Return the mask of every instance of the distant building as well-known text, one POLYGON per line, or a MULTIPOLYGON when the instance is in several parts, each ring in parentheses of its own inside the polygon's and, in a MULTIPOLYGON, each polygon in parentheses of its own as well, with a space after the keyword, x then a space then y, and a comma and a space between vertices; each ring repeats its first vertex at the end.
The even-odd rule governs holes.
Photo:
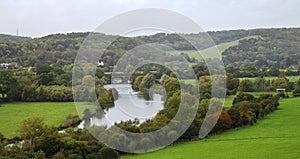
POLYGON ((283 92, 284 94, 286 91, 286 89, 278 88, 276 90, 277 93, 283 92))
POLYGON ((99 67, 103 67, 104 66, 104 62, 103 61, 99 62, 99 60, 97 66, 99 67))
POLYGON ((299 66, 295 64, 296 65, 293 65, 289 66, 289 69, 299 70, 298 69, 299 66))
POLYGON ((14 68, 18 67, 18 63, 14 62, 10 62, 12 63, 0 63, 0 69, 7 69, 14 68))

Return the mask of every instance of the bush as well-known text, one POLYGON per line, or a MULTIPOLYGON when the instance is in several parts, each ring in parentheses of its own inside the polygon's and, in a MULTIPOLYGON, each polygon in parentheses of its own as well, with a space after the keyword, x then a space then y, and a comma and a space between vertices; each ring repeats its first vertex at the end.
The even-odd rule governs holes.
POLYGON ((81 120, 78 115, 68 115, 65 121, 61 124, 59 128, 61 129, 65 129, 70 127, 74 127, 80 124, 81 120))
POLYGON ((106 147, 105 147, 101 149, 100 149, 98 153, 101 158, 106 159, 118 159, 120 158, 118 152, 110 148, 106 147))
POLYGON ((233 104, 234 104, 244 101, 253 101, 255 99, 253 95, 245 93, 241 93, 239 94, 238 94, 236 98, 233 100, 233 104))
POLYGON ((227 112, 228 111, 222 110, 218 120, 212 131, 213 132, 222 132, 231 128, 232 121, 231 118, 227 112))
POLYGON ((35 85, 31 85, 25 87, 22 93, 22 101, 45 101, 58 102, 62 102, 73 101, 73 96, 71 88, 63 86, 39 86, 37 89, 35 85))
POLYGON ((280 92, 275 95, 280 98, 285 98, 286 96, 284 92, 280 92))

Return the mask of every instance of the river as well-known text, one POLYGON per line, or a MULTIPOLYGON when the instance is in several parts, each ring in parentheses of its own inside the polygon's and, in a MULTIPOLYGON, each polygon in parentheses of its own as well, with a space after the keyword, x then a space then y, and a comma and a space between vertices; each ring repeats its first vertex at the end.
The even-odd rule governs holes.
MULTIPOLYGON (((105 126, 105 125, 109 127, 115 123, 120 123, 118 122, 132 120, 136 118, 139 119, 140 123, 148 119, 150 119, 154 117, 158 112, 158 111, 162 109, 164 105, 164 101, 162 99, 162 95, 158 94, 154 94, 150 100, 146 100, 138 93, 140 92, 136 92, 132 89, 130 84, 112 84, 103 86, 107 89, 114 88, 118 91, 119 95, 118 99, 115 102, 115 106, 106 111, 105 110, 105 114, 103 118, 92 117, 91 120, 91 126, 95 125, 100 126, 105 126)), ((83 123, 79 124, 79 128, 83 128, 83 123)))

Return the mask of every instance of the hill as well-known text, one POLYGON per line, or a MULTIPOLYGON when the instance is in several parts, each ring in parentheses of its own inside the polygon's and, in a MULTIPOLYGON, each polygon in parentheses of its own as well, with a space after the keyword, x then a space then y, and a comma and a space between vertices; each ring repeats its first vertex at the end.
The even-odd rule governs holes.
POLYGON ((183 50, 178 53, 183 53, 188 55, 189 57, 197 59, 199 61, 203 59, 198 55, 201 54, 211 54, 215 52, 217 47, 217 50, 218 48, 220 54, 221 54, 226 50, 231 47, 233 47, 239 45, 239 41, 242 40, 255 38, 259 38, 259 36, 249 36, 236 40, 227 42, 216 44, 216 45, 199 51, 199 52, 195 50, 183 50))
POLYGON ((0 34, 0 41, 9 42, 17 42, 17 43, 21 42, 32 39, 28 37, 17 36, 4 34, 0 34))
POLYGON ((223 60, 226 66, 231 66, 239 68, 244 68, 254 66, 257 68, 268 68, 273 67, 285 69, 290 67, 293 68, 297 67, 300 60, 300 56, 299 55, 300 49, 299 45, 300 41, 300 30, 295 28, 288 29, 284 28, 280 29, 266 29, 256 30, 255 34, 259 34, 261 38, 252 39, 248 39, 240 40, 238 45, 231 47, 223 52, 223 60))
MULTIPOLYGON (((116 64, 119 58, 134 47, 147 43, 157 43, 168 46, 180 52, 188 53, 192 57, 196 57, 196 52, 192 51, 195 48, 187 41, 184 38, 190 39, 196 42, 197 47, 201 48, 204 53, 211 53, 213 44, 211 38, 223 54, 223 61, 226 67, 243 68, 251 67, 262 68, 269 68, 272 66, 278 68, 286 69, 291 66, 297 67, 300 58, 299 54, 300 50, 300 28, 280 28, 276 29, 263 29, 241 30, 222 31, 202 33, 192 34, 174 34, 158 33, 154 35, 135 37, 126 37, 98 34, 97 38, 101 38, 102 42, 96 42, 95 45, 100 46, 105 45, 105 41, 116 39, 106 50, 102 58, 105 64, 105 71, 112 71, 109 66, 116 64), (209 39, 207 35, 211 35, 209 39)), ((8 35, 0 35, 0 63, 17 62, 20 66, 27 67, 34 66, 41 63, 50 65, 59 61, 67 65, 73 64, 78 51, 84 40, 90 33, 79 33, 57 34, 49 35, 44 37, 31 39, 24 37, 19 37, 8 35)))

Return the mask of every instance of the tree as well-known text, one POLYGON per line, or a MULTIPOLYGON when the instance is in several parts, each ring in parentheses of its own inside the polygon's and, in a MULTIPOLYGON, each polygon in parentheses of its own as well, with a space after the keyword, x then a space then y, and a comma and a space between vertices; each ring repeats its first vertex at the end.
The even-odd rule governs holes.
POLYGON ((222 110, 218 120, 212 131, 213 132, 222 132, 231 128, 232 121, 229 114, 226 112, 228 111, 222 110))
POLYGON ((104 75, 104 70, 101 68, 96 68, 96 71, 95 76, 99 78, 102 78, 104 75))
POLYGON ((13 75, 13 72, 5 70, 0 70, 0 92, 2 96, 2 98, 6 97, 7 93, 10 91, 11 87, 16 86, 17 82, 13 75))
POLYGON ((142 147, 145 152, 149 149, 151 145, 150 146, 151 141, 152 140, 147 137, 145 137, 141 139, 140 143, 142 147))
POLYGON ((47 64, 37 64, 36 68, 37 66, 37 73, 40 74, 44 73, 48 73, 53 69, 47 64))
POLYGON ((240 80, 237 78, 227 78, 227 85, 226 83, 227 89, 232 90, 234 90, 238 88, 240 83, 240 80))
POLYGON ((15 79, 14 82, 10 84, 10 87, 8 92, 7 93, 7 97, 8 101, 21 101, 22 92, 22 88, 21 90, 19 84, 15 79))
POLYGON ((294 90, 293 93, 294 98, 295 97, 299 97, 300 95, 300 78, 295 85, 296 85, 294 90))
POLYGON ((239 86, 239 90, 245 92, 251 92, 253 89, 253 82, 249 79, 245 79, 243 80, 242 80, 239 86))
POLYGON ((173 96, 173 95, 176 91, 180 90, 180 85, 179 81, 175 78, 174 77, 171 77, 167 78, 164 82, 164 87, 166 91, 167 95, 167 97, 169 97, 173 96))
POLYGON ((89 75, 85 76, 84 76, 82 80, 82 85, 84 86, 93 87, 93 86, 95 82, 95 80, 93 76, 89 75))
POLYGON ((268 74, 271 76, 278 76, 280 73, 279 69, 275 68, 276 67, 271 67, 269 70, 268 74))
POLYGON ((25 101, 36 101, 36 97, 37 95, 36 90, 36 86, 34 85, 27 85, 29 86, 25 86, 22 93, 22 100, 25 101))
POLYGON ((288 92, 289 88, 289 80, 286 78, 276 78, 276 79, 272 81, 272 85, 274 90, 276 90, 278 88, 282 89, 286 89, 288 92))
POLYGON ((212 85, 211 78, 210 76, 204 76, 200 77, 198 81, 199 85, 199 90, 201 99, 202 98, 209 98, 207 99, 211 98, 211 89, 212 85))
POLYGON ((141 91, 147 89, 148 89, 154 84, 155 76, 153 74, 149 73, 145 75, 141 82, 139 86, 139 90, 141 91))
POLYGON ((228 74, 226 80, 227 94, 229 95, 236 94, 238 88, 240 83, 240 80, 237 78, 232 78, 232 75, 229 76, 228 74))
POLYGON ((234 105, 240 102, 245 101, 254 101, 255 99, 255 97, 251 94, 243 93, 243 92, 239 94, 238 94, 236 98, 235 97, 233 101, 233 105, 234 105))
MULTIPOLYGON (((58 132, 53 132, 53 134, 49 134, 45 132, 40 138, 38 138, 34 148, 35 152, 36 151, 42 150, 44 153, 45 157, 50 158, 55 154, 59 152, 60 150, 64 148, 64 144, 61 140, 56 133, 58 132)), ((55 131, 57 130, 55 129, 54 129, 55 131)))
POLYGON ((83 113, 84 115, 82 119, 83 119, 85 127, 86 126, 90 126, 91 122, 90 124, 91 119, 90 118, 92 117, 92 113, 91 113, 90 109, 85 109, 83 113))
POLYGON ((120 158, 118 152, 117 152, 114 150, 110 148, 106 147, 103 148, 98 151, 100 152, 98 152, 101 157, 101 159, 118 159, 120 158))
POLYGON ((27 140, 28 140, 30 145, 33 143, 34 139, 35 139, 41 136, 46 131, 47 127, 44 121, 41 117, 30 117, 32 118, 27 118, 21 121, 20 125, 18 126, 17 131, 20 135, 22 139, 27 140))
POLYGON ((35 82, 36 85, 52 85, 52 83, 54 80, 54 75, 51 71, 50 73, 45 73, 39 74, 35 82))
POLYGON ((232 121, 232 125, 231 123, 232 128, 234 128, 242 126, 241 115, 240 117, 239 109, 235 107, 231 107, 228 111, 228 115, 229 115, 232 121))
POLYGON ((138 91, 139 90, 139 86, 141 83, 144 77, 142 76, 138 76, 134 79, 133 84, 132 86, 133 90, 138 91))
POLYGON ((265 91, 266 87, 267 83, 266 85, 267 81, 263 78, 259 77, 260 78, 256 78, 253 82, 253 90, 258 91, 265 91))

